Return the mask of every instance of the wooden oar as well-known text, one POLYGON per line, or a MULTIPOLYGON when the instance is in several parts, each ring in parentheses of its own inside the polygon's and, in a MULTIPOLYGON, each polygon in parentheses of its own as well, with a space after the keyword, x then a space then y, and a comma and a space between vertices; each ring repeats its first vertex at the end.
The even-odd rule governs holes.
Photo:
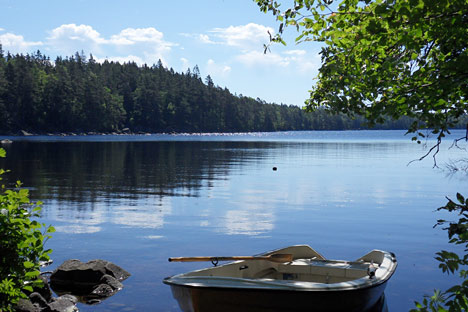
POLYGON ((219 261, 245 260, 263 260, 275 262, 280 263, 289 262, 293 261, 293 254, 273 254, 268 256, 240 256, 218 257, 174 257, 168 258, 169 262, 184 262, 207 261, 216 262, 219 261))

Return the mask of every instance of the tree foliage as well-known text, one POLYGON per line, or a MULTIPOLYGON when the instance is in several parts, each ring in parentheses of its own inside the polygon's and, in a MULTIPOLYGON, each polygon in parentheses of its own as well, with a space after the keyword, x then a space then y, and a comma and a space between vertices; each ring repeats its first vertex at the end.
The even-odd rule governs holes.
MULTIPOLYGON (((20 298, 25 298, 25 294, 33 291, 33 287, 41 287, 43 282, 39 277, 40 261, 45 261, 49 260, 50 249, 45 249, 44 244, 50 237, 50 233, 54 232, 54 228, 31 219, 38 216, 41 209, 41 202, 33 203, 30 202, 27 189, 21 189, 19 180, 16 184, 17 190, 6 189, 5 185, 1 185, 2 193, 0 196, 0 244, 1 248, 0 259, 0 311, 14 311, 15 305, 20 298)), ((5 150, 0 147, 0 157, 5 157, 5 150)), ((0 169, 0 176, 6 172, 2 169, 0 169)))
POLYGON ((322 106, 335 113, 365 116, 370 124, 383 123, 385 115, 397 119, 404 115, 415 119, 408 129, 410 133, 424 134, 417 130, 430 127, 441 139, 457 121, 467 113, 468 77, 468 26, 468 0, 389 0, 343 0, 338 4, 330 0, 296 0, 290 8, 284 8, 275 0, 256 0, 262 11, 274 13, 279 23, 279 32, 271 40, 284 43, 282 36, 285 27, 295 27, 299 32, 295 42, 318 41, 324 45, 321 51, 322 66, 319 71, 317 84, 313 86, 306 104, 310 111, 322 106))
MULTIPOLYGON (((456 123, 466 122, 468 86, 468 0, 343 0, 337 3, 332 0, 294 0, 291 7, 283 8, 279 2, 274 0, 255 0, 263 12, 271 12, 279 23, 278 34, 271 37, 271 41, 285 44, 283 33, 287 27, 294 27, 299 32, 295 42, 316 41, 322 43, 321 57, 322 65, 319 71, 317 84, 312 87, 306 105, 309 110, 323 108, 334 113, 364 116, 370 125, 384 122, 386 116, 397 119, 403 116, 413 119, 407 131, 414 134, 413 139, 420 144, 420 138, 425 136, 421 129, 428 128, 438 137, 437 143, 421 159, 433 153, 434 161, 442 139, 456 123)), ((436 291, 432 297, 424 299, 422 303, 416 303, 416 311, 468 311, 468 274, 465 269, 468 264, 468 255, 460 256, 454 252, 440 251, 436 258, 444 272, 453 273, 458 272, 464 281, 444 292, 436 291)), ((450 243, 468 246, 468 203, 461 194, 457 192, 457 203, 450 199, 446 206, 438 208, 459 215, 459 222, 440 220, 438 224, 450 224, 447 228, 450 243)), ((468 126, 467 135, 455 141, 455 146, 460 139, 468 139, 468 126)))
MULTIPOLYGON (((152 66, 139 66, 134 63, 121 64, 107 61, 98 64, 91 55, 87 60, 83 54, 77 53, 73 56, 65 58, 59 57, 53 62, 39 52, 32 55, 4 55, 0 49, 0 133, 13 133, 23 130, 39 133, 56 132, 112 132, 128 128, 134 132, 237 132, 260 131, 309 130, 342 130, 363 128, 364 118, 349 119, 343 114, 332 116, 321 109, 309 114, 297 106, 267 103, 261 99, 232 94, 228 89, 217 86, 209 75, 202 81, 198 66, 184 73, 177 73, 164 67, 161 61, 152 66)), ((389 120, 379 128, 390 129, 405 129, 413 121, 409 118, 403 118, 396 121, 389 120)))

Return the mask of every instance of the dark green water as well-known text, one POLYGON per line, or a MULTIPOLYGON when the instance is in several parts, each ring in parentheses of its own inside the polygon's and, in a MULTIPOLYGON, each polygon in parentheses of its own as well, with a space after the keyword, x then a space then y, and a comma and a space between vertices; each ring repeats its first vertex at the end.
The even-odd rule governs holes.
MULTIPOLYGON (((7 158, 0 161, 1 167, 9 169, 8 181, 21 179, 31 191, 31 198, 44 201, 43 220, 58 229, 46 246, 53 249, 54 268, 66 259, 77 258, 83 261, 100 258, 114 262, 132 273, 123 290, 100 304, 92 306, 80 305, 80 311, 178 311, 178 307, 170 292, 170 288, 161 282, 164 277, 210 265, 206 263, 169 263, 166 258, 174 256, 219 255, 250 255, 294 244, 308 244, 328 258, 354 260, 373 248, 396 252, 400 267, 387 285, 386 296, 389 311, 406 311, 435 288, 447 289, 456 281, 440 272, 434 259, 435 252, 448 248, 446 232, 432 228, 436 220, 445 217, 433 210, 446 203, 445 196, 452 196, 467 189, 468 181, 460 176, 447 177, 445 172, 432 168, 432 158, 406 166, 409 161, 420 157, 426 151, 399 131, 355 131, 351 132, 301 132, 266 134, 221 135, 54 137, 13 138, 14 144, 2 145, 7 151, 7 158)), ((448 142, 437 159, 441 165, 449 159, 466 156, 466 151, 453 149, 448 152, 448 142)))

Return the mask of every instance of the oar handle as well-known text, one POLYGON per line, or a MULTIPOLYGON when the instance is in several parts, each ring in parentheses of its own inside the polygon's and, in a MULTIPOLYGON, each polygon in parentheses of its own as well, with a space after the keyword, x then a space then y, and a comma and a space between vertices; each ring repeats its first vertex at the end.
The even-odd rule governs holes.
POLYGON ((185 262, 206 261, 210 261, 214 262, 221 261, 225 261, 248 260, 263 260, 281 263, 290 262, 294 259, 292 254, 274 254, 269 256, 238 256, 216 257, 174 257, 168 258, 169 262, 185 262))
POLYGON ((237 256, 230 256, 226 257, 174 257, 168 258, 169 262, 187 262, 208 261, 216 261, 216 260, 220 261, 241 260, 253 260, 253 259, 257 260, 258 258, 259 257, 237 256))

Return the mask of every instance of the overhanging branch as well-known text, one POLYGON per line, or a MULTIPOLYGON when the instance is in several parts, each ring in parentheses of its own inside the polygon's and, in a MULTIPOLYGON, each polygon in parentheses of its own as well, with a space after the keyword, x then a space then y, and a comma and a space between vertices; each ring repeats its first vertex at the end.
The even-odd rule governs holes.
POLYGON ((417 159, 411 161, 406 165, 408 166, 412 163, 417 161, 421 161, 425 159, 428 156, 435 150, 433 157, 434 163, 433 168, 438 168, 436 157, 440 150, 440 145, 442 140, 440 136, 437 139, 437 143, 429 149, 429 151, 424 155, 417 159))

